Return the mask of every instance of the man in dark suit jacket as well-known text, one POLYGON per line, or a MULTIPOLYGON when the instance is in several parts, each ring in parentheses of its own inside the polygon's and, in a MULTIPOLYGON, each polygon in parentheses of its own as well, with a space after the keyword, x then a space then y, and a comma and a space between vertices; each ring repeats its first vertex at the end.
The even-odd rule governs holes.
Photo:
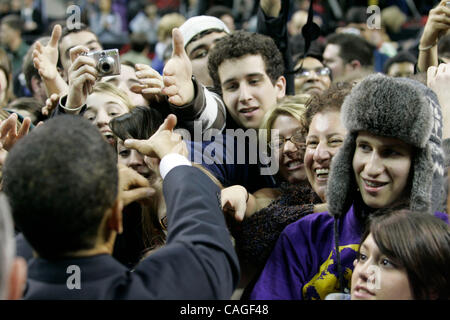
MULTIPOLYGON (((181 139, 173 140, 170 125, 166 120, 152 141, 159 140, 164 147, 153 151, 161 160, 161 174, 164 178, 163 189, 167 205, 169 231, 166 245, 145 259, 131 272, 111 257, 115 236, 122 232, 122 218, 121 214, 123 193, 119 192, 118 173, 114 151, 103 139, 99 131, 85 119, 75 116, 63 116, 50 120, 17 143, 9 154, 4 167, 3 176, 4 190, 10 200, 15 221, 38 256, 30 262, 25 299, 229 299, 239 279, 239 266, 225 222, 218 198, 220 188, 182 156, 181 139)), ((121 176, 120 189, 125 190, 137 182, 121 176)))

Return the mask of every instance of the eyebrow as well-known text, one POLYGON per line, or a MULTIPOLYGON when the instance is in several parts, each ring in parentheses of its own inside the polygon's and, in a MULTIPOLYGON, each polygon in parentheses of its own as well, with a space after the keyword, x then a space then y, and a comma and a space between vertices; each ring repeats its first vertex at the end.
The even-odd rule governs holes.
POLYGON ((205 44, 199 44, 190 51, 189 56, 190 56, 196 51, 200 49, 207 48, 207 45, 205 44))
MULTIPOLYGON (((247 74, 244 76, 245 78, 254 77, 264 77, 264 74, 262 73, 256 72, 258 73, 253 73, 247 74)), ((226 85, 226 84, 237 80, 236 77, 235 77, 228 79, 222 83, 222 86, 226 85)))

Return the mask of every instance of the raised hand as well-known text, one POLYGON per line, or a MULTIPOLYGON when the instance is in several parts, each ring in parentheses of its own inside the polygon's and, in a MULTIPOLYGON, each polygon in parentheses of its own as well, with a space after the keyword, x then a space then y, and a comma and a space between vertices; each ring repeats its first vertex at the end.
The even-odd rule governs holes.
POLYGON ((186 145, 182 140, 180 135, 172 131, 176 125, 177 119, 175 115, 172 114, 167 117, 163 123, 158 129, 155 134, 150 137, 149 139, 145 140, 128 139, 124 141, 124 145, 128 148, 131 148, 136 150, 142 154, 151 157, 155 157, 161 159, 166 155, 170 153, 177 153, 186 157, 187 157, 188 153, 186 145))
POLYGON ((66 107, 70 109, 76 109, 84 104, 88 95, 92 92, 92 88, 98 76, 98 73, 96 67, 96 63, 94 59, 82 54, 89 52, 89 49, 83 46, 76 46, 70 50, 70 55, 72 63, 68 72, 69 88, 68 99, 67 97, 66 107))
POLYGON ((13 113, 7 119, 0 122, 0 141, 1 147, 7 151, 11 151, 10 150, 18 140, 25 136, 29 131, 31 123, 31 119, 28 117, 25 118, 20 126, 19 131, 17 131, 17 118, 18 120, 17 114, 13 113))
POLYGON ((33 58, 33 63, 39 74, 44 80, 54 80, 59 74, 57 69, 58 55, 58 43, 61 36, 62 31, 61 27, 58 23, 53 29, 50 40, 46 46, 42 46, 41 42, 36 42, 36 44, 32 54, 33 58))
POLYGON ((136 73, 136 77, 139 79, 140 83, 132 86, 130 88, 131 91, 142 94, 145 99, 149 101, 153 101, 154 100, 158 101, 160 96, 162 95, 163 81, 163 77, 155 70, 149 66, 144 64, 135 64, 136 73))
POLYGON ((182 35, 178 28, 174 28, 172 32, 172 39, 173 49, 172 56, 166 64, 163 71, 163 78, 164 86, 162 93, 168 96, 169 102, 177 106, 182 106, 190 102, 194 99, 194 87, 192 81, 192 65, 185 51, 183 39, 182 35))
POLYGON ((50 97, 46 99, 44 108, 42 106, 41 113, 45 116, 49 116, 53 110, 57 107, 59 100, 59 95, 54 93, 50 97))
POLYGON ((440 37, 445 34, 448 29, 450 29, 450 8, 446 6, 446 1, 441 1, 438 6, 430 10, 427 22, 425 26, 423 34, 421 38, 420 43, 421 47, 424 47, 436 44, 440 37))

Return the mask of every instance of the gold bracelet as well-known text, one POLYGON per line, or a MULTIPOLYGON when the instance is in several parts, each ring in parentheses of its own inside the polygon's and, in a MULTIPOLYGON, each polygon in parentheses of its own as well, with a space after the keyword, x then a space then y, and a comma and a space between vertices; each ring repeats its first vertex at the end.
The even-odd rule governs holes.
POLYGON ((419 45, 418 50, 421 51, 426 51, 432 48, 437 45, 437 42, 436 40, 436 43, 432 44, 434 45, 430 45, 425 47, 421 47, 419 43, 419 45))

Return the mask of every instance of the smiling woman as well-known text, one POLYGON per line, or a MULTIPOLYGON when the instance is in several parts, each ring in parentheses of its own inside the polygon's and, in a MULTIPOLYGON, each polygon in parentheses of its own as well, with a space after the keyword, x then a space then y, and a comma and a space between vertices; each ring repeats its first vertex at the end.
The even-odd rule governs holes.
MULTIPOLYGON (((443 152, 441 146, 441 111, 436 95, 429 89, 417 81, 403 78, 393 78, 378 74, 369 76, 353 88, 344 101, 341 112, 342 123, 348 132, 339 150, 333 158, 327 184, 326 197, 329 211, 307 216, 291 224, 284 229, 251 295, 255 299, 324 299, 328 294, 337 292, 348 293, 350 286, 350 275, 354 268, 353 262, 357 257, 361 235, 370 217, 374 216, 376 210, 400 206, 432 216, 432 214, 448 223, 447 214, 439 212, 446 197, 443 193, 443 152)), ((324 172, 313 166, 318 177, 324 172)))
POLYGON ((407 210, 388 210, 384 213, 380 210, 370 223, 370 226, 362 237, 362 243, 357 258, 354 262, 355 269, 352 276, 351 295, 351 300, 387 300, 436 299, 448 300, 450 296, 450 270, 448 266, 450 262, 450 230, 447 224, 433 216, 407 210))

